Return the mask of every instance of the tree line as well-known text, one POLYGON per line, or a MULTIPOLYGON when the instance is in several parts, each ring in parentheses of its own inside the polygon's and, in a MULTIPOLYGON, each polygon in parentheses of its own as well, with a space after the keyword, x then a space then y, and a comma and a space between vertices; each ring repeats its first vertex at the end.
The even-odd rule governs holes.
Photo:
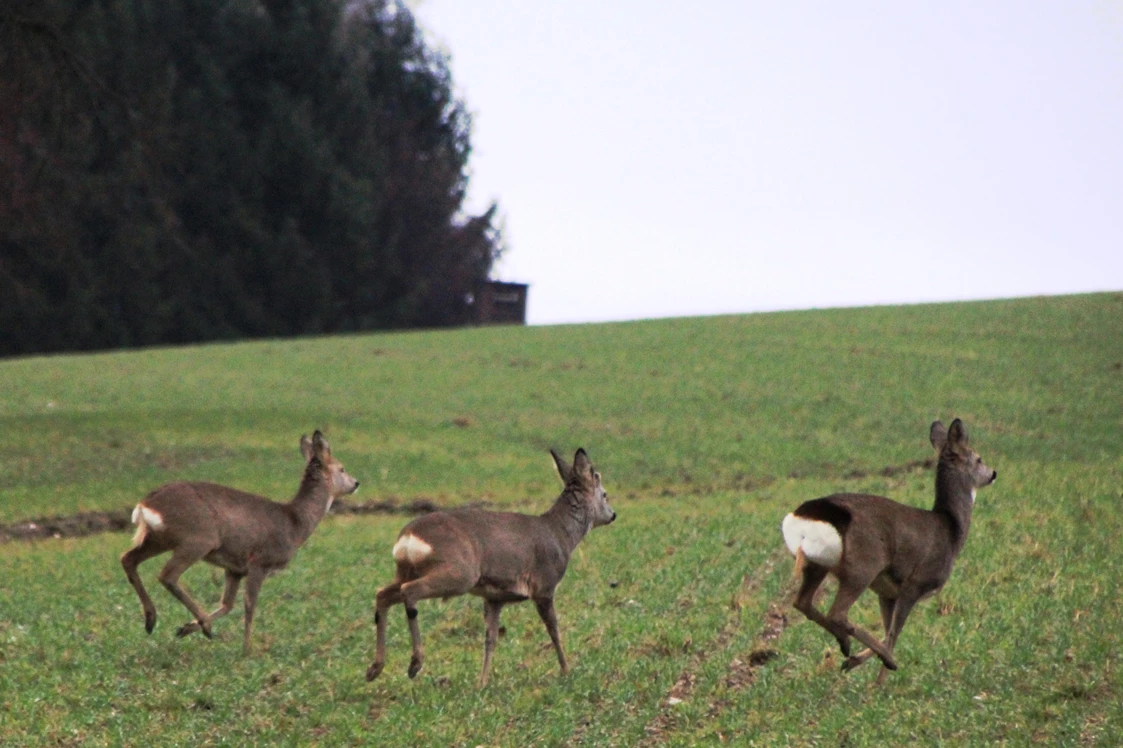
POLYGON ((447 58, 427 45, 408 9, 392 0, 7 0, 0 12, 0 355, 463 323, 471 318, 471 293, 488 275, 503 246, 494 204, 480 215, 463 215, 472 120, 453 90, 447 58))

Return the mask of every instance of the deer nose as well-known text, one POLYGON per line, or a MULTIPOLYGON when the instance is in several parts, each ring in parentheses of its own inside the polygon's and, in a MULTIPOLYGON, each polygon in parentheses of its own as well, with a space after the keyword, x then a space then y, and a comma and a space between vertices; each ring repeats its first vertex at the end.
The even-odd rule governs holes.
POLYGON ((997 478, 997 471, 995 470, 993 471, 992 472, 991 481, 989 482, 994 483, 997 478))
POLYGON ((611 518, 608 523, 611 523, 615 521, 617 517, 617 515, 615 511, 613 511, 612 514, 611 518))

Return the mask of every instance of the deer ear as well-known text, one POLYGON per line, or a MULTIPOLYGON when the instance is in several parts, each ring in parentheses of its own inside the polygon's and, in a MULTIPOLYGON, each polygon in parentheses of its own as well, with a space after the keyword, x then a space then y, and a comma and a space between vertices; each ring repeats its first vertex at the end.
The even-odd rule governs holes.
POLYGON ((572 476, 572 469, 557 452, 552 449, 551 448, 550 453, 553 458, 555 465, 555 467, 564 485, 567 484, 572 476))
POLYGON ((313 435, 312 440, 312 447, 314 455, 322 459, 326 457, 330 457, 330 444, 323 436, 320 430, 316 430, 313 435))
POLYGON ((954 446, 959 446, 966 447, 968 443, 968 436, 966 428, 958 417, 952 423, 948 430, 948 441, 954 446))
POLYGON ((305 433, 300 440, 300 449, 306 463, 311 461, 313 454, 312 441, 305 433))
POLYGON ((938 420, 932 423, 930 430, 930 440, 933 447, 937 452, 941 452, 948 439, 948 433, 946 427, 938 420))
POLYGON ((583 448, 579 448, 575 454, 573 468, 574 472, 582 476, 587 476, 591 478, 592 470, 592 464, 583 448))

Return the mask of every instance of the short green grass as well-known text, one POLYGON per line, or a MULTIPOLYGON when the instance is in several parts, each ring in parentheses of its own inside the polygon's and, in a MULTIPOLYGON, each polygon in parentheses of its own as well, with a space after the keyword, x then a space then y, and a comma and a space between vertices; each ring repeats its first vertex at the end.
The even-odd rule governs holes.
MULTIPOLYGON (((139 605, 117 562, 128 535, 0 545, 0 743, 16 745, 218 744, 551 745, 685 745, 1114 744, 1123 727, 1118 547, 1123 539, 1123 294, 536 328, 498 328, 262 342, 0 361, 0 523, 85 510, 126 509, 161 482, 212 479, 281 499, 293 494, 301 470, 299 434, 324 428, 337 455, 363 483, 359 498, 429 498, 448 504, 479 500, 539 512, 558 494, 547 450, 586 447, 604 474, 619 522, 592 533, 578 549, 556 603, 572 672, 563 679, 532 606, 508 606, 489 688, 476 688, 483 636, 481 604, 473 597, 420 606, 427 665, 418 680, 405 678, 410 649, 403 611, 391 611, 387 672, 371 685, 362 676, 373 655, 372 598, 393 572, 389 552, 402 517, 329 517, 286 571, 263 587, 252 657, 240 656, 240 609, 216 626, 216 640, 172 635, 188 615, 155 581, 159 560, 141 567, 162 617, 154 634, 146 637, 139 605), (786 607, 792 572, 778 532, 779 518, 801 501, 838 490, 875 491, 918 506, 931 504, 932 474, 918 468, 881 473, 929 457, 928 423, 957 416, 966 420, 975 447, 1001 476, 979 495, 971 536, 946 590, 915 611, 897 648, 902 667, 881 690, 870 687, 876 667, 841 675, 830 637, 786 607)), ((184 577, 197 596, 213 607, 221 593, 221 572, 201 564, 184 577)), ((876 603, 865 597, 853 615, 876 629, 876 603)))

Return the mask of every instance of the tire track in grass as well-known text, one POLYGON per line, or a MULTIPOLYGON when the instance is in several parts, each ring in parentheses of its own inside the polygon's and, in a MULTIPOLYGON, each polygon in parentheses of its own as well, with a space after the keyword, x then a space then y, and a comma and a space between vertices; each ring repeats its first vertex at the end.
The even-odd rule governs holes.
MULTIPOLYGON (((774 644, 791 624, 791 620, 777 601, 771 601, 764 617, 763 626, 751 646, 747 655, 743 660, 739 657, 734 657, 729 664, 725 684, 727 691, 736 691, 752 685, 755 680, 757 671, 767 663, 779 656, 779 652, 775 649, 774 644)), ((722 710, 716 702, 710 713, 711 717, 722 710)))
MULTIPOLYGON (((695 653, 660 703, 660 711, 644 726, 644 737, 638 745, 644 748, 661 744, 668 733, 674 729, 676 720, 673 707, 690 698, 698 681, 698 672, 711 657, 724 651, 741 626, 739 613, 748 601, 763 585, 765 580, 774 572, 775 566, 787 556, 786 549, 778 548, 766 557, 752 574, 744 576, 741 585, 731 599, 728 620, 709 645, 695 653)), ((765 618, 765 630, 771 632, 769 641, 774 641, 787 625, 787 621, 775 603, 770 603, 765 618), (784 625, 773 623, 773 610, 784 625)), ((750 666, 756 669, 777 655, 775 650, 768 650, 769 654, 762 659, 750 657, 757 664, 750 666)))
MULTIPOLYGON (((654 580, 680 561, 682 557, 697 540, 697 531, 691 532, 688 523, 684 523, 681 516, 676 514, 672 519, 663 518, 667 528, 661 532, 656 530, 664 525, 648 526, 646 537, 660 537, 661 543, 644 542, 640 545, 650 556, 642 559, 643 575, 647 580, 654 580)), ((589 715, 577 720, 568 738, 563 744, 569 746, 587 745, 589 740, 616 744, 603 734, 591 739, 587 733, 599 731, 598 721, 589 715)), ((667 642, 653 638, 631 642, 627 656, 637 658, 666 657, 673 656, 674 647, 668 648, 667 642)), ((667 603, 668 611, 688 611, 697 604, 694 592, 688 587, 682 587, 673 602, 667 603)), ((746 597, 759 586, 754 576, 745 575, 730 603, 740 610, 746 597)), ((706 559, 711 565, 729 567, 734 540, 722 543, 715 555, 707 555, 706 559)), ((630 702, 627 711, 633 715, 651 701, 630 702)), ((695 650, 694 659, 705 661, 705 648, 695 650)), ((730 629, 723 642, 723 647, 734 630, 727 623, 723 626, 730 629)), ((684 646, 694 648, 692 638, 688 636, 684 646)), ((631 599, 619 605, 636 604, 636 599, 631 599)), ((712 528, 703 535, 710 537, 714 533, 712 528)), ((612 730, 628 729, 618 724, 612 730)))

